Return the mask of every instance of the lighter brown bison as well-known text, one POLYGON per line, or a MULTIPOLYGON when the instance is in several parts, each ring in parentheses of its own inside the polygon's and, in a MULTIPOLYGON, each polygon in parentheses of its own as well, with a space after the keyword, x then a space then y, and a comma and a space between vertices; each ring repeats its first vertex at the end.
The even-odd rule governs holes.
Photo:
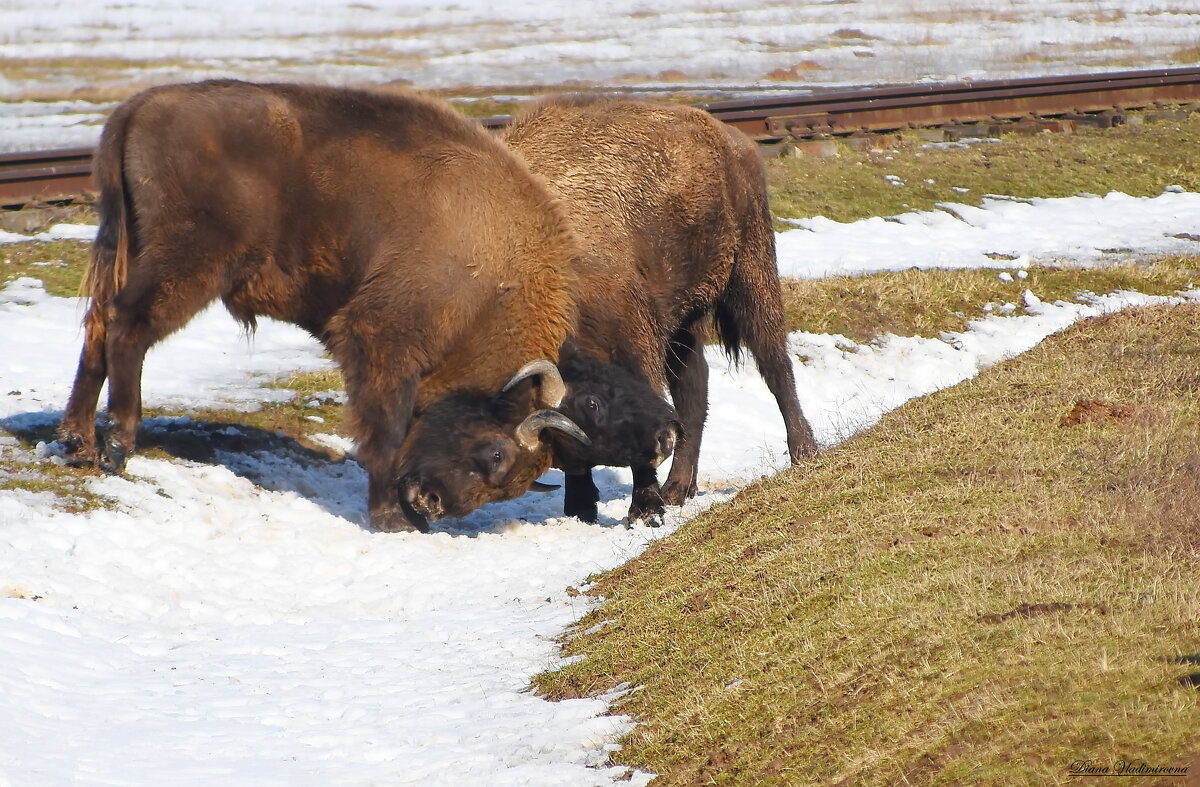
POLYGON ((799 404, 789 355, 763 164, 754 143, 702 110, 683 106, 585 96, 563 96, 539 102, 517 116, 502 138, 559 197, 586 253, 576 259, 578 324, 559 361, 568 390, 560 409, 591 437, 590 445, 554 438, 554 463, 566 472, 566 513, 596 519, 598 494, 589 470, 596 464, 630 465, 634 480, 631 520, 660 514, 665 503, 679 505, 696 493, 696 469, 707 406, 708 369, 702 352, 708 326, 714 323, 729 356, 737 360, 743 343, 749 348, 784 417, 790 458, 794 463, 817 452, 813 434, 799 404), (616 403, 640 384, 662 393, 669 388, 681 429, 667 481, 660 491, 652 456, 661 461, 663 430, 677 416, 666 407, 633 407, 616 403))

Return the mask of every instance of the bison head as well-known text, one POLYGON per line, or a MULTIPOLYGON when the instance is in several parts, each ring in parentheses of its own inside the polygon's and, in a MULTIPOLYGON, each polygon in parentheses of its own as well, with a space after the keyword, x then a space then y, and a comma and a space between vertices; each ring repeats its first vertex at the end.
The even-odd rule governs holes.
POLYGON ((596 465, 638 467, 656 467, 670 457, 681 434, 681 424, 674 409, 645 379, 621 366, 592 359, 567 350, 559 365, 567 390, 558 409, 568 418, 580 426, 590 439, 589 443, 566 439, 556 434, 550 436, 553 452, 553 465, 569 473, 581 473, 596 465))
POLYGON ((464 516, 485 503, 517 497, 536 485, 536 480, 550 465, 549 434, 561 435, 564 442, 588 443, 588 436, 564 415, 553 408, 563 399, 564 385, 555 365, 545 360, 530 363, 513 377, 498 397, 474 392, 460 392, 447 396, 425 409, 416 419, 402 449, 397 475, 401 506, 412 524, 425 531, 428 522, 444 516, 464 516))

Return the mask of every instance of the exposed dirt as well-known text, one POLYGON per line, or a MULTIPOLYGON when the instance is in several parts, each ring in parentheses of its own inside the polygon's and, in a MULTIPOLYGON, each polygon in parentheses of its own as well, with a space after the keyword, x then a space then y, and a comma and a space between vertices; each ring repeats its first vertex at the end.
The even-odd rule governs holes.
POLYGON ((1060 422, 1060 426, 1067 427, 1088 423, 1130 421, 1136 417, 1137 411, 1130 406, 1122 405, 1095 400, 1077 400, 1072 409, 1060 422))

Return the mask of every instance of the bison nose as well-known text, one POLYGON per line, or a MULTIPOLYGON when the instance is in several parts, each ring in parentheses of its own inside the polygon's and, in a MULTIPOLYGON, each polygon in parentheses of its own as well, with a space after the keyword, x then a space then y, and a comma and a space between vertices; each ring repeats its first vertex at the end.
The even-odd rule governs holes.
POLYGON ((432 521, 441 517, 443 513, 442 501, 440 496, 436 491, 425 486, 419 479, 409 478, 404 481, 404 496, 409 506, 417 513, 432 521))
POLYGON ((679 438, 679 428, 677 424, 673 423, 661 429, 656 433, 657 452, 654 460, 651 466, 656 467, 672 455, 679 438))

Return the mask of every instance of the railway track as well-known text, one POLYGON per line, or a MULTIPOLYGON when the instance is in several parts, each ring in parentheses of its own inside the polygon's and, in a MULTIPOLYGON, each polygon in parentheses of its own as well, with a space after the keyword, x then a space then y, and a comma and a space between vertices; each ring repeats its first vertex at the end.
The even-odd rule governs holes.
POLYGON ((698 105, 755 139, 803 138, 926 127, 1061 117, 1077 118, 1120 114, 1125 110, 1200 102, 1200 67, 1068 76, 918 85, 838 92, 802 97, 724 101, 698 105))
POLYGON ((92 148, 72 148, 34 152, 0 154, 0 206, 7 208, 19 207, 32 202, 38 202, 75 199, 94 191, 91 173, 92 148))
MULTIPOLYGON (((861 89, 759 99, 717 101, 697 105, 760 142, 845 136, 910 128, 1064 119, 1106 125, 1117 123, 1125 110, 1200 103, 1200 68, 1179 68, 1067 76, 916 85, 861 89)), ((67 201, 91 194, 94 188, 90 176, 92 148, 71 149, 0 155, 0 206, 11 208, 38 202, 67 201)), ((510 120, 506 115, 480 120, 488 128, 499 128, 510 120)))

